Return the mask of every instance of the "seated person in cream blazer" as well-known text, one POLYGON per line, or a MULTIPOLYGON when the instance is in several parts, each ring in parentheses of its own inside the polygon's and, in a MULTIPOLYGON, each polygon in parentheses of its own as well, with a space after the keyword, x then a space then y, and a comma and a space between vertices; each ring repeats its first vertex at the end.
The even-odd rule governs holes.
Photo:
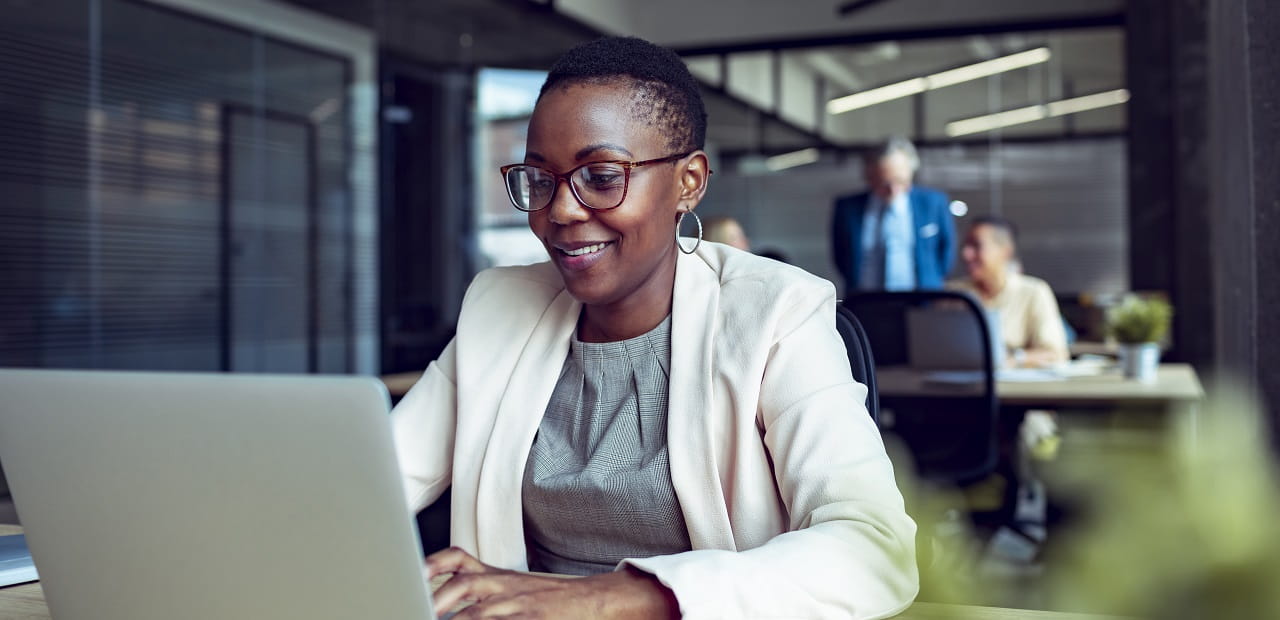
POLYGON ((711 172, 704 151, 705 115, 697 84, 676 54, 635 38, 606 38, 575 48, 558 61, 546 80, 531 119, 524 162, 502 167, 509 196, 548 251, 550 262, 479 273, 466 294, 455 338, 393 412, 397 448, 410 502, 418 510, 452 487, 451 547, 426 559, 431 575, 450 575, 435 597, 441 611, 470 600, 467 616, 694 618, 805 617, 876 618, 894 615, 909 605, 917 591, 913 522, 907 515, 877 429, 865 411, 866 388, 852 380, 843 344, 834 328, 835 295, 831 284, 795 268, 715 243, 678 238, 679 224, 702 200, 711 172), (527 570, 586 575, 570 580, 527 574, 527 570))
POLYGON ((948 283, 948 288, 970 292, 977 296, 985 308, 997 312, 1002 340, 1007 351, 1006 365, 1042 367, 1063 363, 1070 359, 1065 328, 1056 299, 1048 283, 1041 279, 1025 275, 1015 265, 1017 252, 1015 227, 1009 220, 996 216, 978 216, 971 223, 962 247, 962 256, 968 279, 948 283))

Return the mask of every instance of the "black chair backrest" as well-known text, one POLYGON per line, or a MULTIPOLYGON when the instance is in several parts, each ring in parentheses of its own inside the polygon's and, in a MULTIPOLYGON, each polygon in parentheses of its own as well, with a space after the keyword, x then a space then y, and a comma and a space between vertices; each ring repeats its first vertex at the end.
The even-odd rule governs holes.
POLYGON ((928 378, 931 371, 910 368, 909 312, 921 310, 955 311, 971 317, 972 321, 950 321, 960 327, 971 325, 976 334, 969 341, 979 343, 978 368, 972 369, 977 389, 956 390, 923 388, 917 393, 879 393, 880 417, 885 431, 901 437, 915 459, 919 476, 936 482, 960 484, 983 478, 995 468, 999 456, 997 417, 998 405, 995 387, 994 353, 989 343, 993 342, 985 312, 977 301, 968 294, 950 291, 860 292, 842 302, 864 326, 879 374, 892 367, 898 372, 919 373, 917 377, 928 378))
POLYGON ((866 407, 873 421, 879 423, 879 400, 875 376, 875 364, 870 343, 866 333, 859 321, 849 309, 841 305, 836 306, 836 327, 845 345, 852 373, 854 379, 867 387, 866 407))

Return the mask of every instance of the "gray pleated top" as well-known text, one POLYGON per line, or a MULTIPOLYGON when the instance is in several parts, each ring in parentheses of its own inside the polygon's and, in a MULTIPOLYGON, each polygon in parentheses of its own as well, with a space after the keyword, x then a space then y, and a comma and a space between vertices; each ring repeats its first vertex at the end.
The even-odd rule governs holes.
POLYGON ((656 328, 641 336, 617 342, 589 343, 573 338, 568 355, 529 454, 522 486, 522 499, 531 570, 574 575, 588 575, 611 571, 623 559, 678 553, 691 548, 686 526, 671 482, 667 438, 668 386, 670 351, 670 316, 656 328))

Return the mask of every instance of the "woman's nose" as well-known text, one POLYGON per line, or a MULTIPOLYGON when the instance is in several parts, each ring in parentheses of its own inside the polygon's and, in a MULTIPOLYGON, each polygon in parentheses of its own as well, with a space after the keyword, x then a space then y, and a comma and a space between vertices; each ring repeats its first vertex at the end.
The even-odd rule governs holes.
POLYGON ((558 181, 556 190, 548 207, 548 216, 551 222, 560 225, 564 225, 584 221, 590 217, 589 209, 581 204, 574 195, 568 181, 558 181))

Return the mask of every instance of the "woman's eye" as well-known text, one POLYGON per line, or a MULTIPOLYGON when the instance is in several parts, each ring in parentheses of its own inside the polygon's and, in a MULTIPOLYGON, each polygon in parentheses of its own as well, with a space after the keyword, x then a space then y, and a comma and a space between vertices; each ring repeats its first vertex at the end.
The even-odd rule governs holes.
POLYGON ((530 175, 528 182, 530 188, 535 191, 541 191, 548 190, 554 186, 555 182, 554 178, 546 175, 530 175))
POLYGON ((622 169, 614 167, 604 167, 600 168, 584 168, 581 177, 586 185, 594 189, 609 189, 619 186, 623 183, 625 173, 622 169))

